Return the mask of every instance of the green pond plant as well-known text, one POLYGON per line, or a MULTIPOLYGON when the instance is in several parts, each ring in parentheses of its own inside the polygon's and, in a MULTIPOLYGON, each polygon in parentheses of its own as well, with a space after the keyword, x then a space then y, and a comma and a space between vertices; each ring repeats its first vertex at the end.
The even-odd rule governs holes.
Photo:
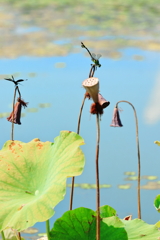
MULTIPOLYGON (((68 177, 76 176, 81 174, 83 170, 85 162, 84 154, 79 147, 84 144, 84 140, 76 133, 68 131, 61 131, 59 136, 55 138, 54 143, 50 142, 42 142, 38 139, 35 139, 28 143, 24 143, 16 140, 14 141, 10 140, 5 143, 0 153, 1 172, 0 177, 0 230, 1 232, 7 228, 11 228, 15 229, 19 232, 27 228, 32 226, 37 222, 48 221, 54 214, 53 208, 64 198, 66 191, 66 181, 68 177)), ((50 231, 48 222, 46 223, 47 229, 48 239, 50 239, 49 231, 50 231)))
MULTIPOLYGON (((120 219, 117 215, 116 210, 111 207, 107 205, 105 205, 99 208, 100 218, 100 239, 103 240, 134 240, 132 239, 139 240, 143 239, 148 240, 154 240, 159 239, 160 235, 157 224, 151 225, 146 223, 140 219, 136 219, 130 220, 130 218, 120 219)), ((80 207, 76 209, 65 212, 62 217, 56 220, 53 227, 50 232, 51 240, 61 240, 59 239, 68 240, 96 240, 96 222, 97 212, 87 208, 80 207)))
POLYGON ((123 126, 120 119, 118 108, 118 104, 122 102, 129 104, 132 108, 134 112, 135 121, 136 127, 136 142, 137 148, 138 164, 138 188, 137 186, 138 195, 137 193, 138 199, 138 218, 141 219, 141 210, 140 193, 140 173, 141 167, 140 158, 140 154, 139 137, 138 124, 138 120, 136 110, 132 103, 131 103, 128 101, 122 100, 117 102, 115 107, 114 110, 112 121, 111 125, 109 126, 116 127, 121 127, 123 126))

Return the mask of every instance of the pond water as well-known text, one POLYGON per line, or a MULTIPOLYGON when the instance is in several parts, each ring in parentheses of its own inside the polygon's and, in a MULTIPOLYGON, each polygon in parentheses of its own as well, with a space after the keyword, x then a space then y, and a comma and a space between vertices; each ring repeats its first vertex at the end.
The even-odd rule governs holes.
MULTIPOLYGON (((117 101, 126 100, 132 103, 135 107, 137 112, 139 124, 139 136, 141 156, 141 170, 142 180, 141 199, 142 219, 148 223, 153 224, 159 221, 159 215, 154 208, 153 203, 155 196, 159 194, 160 190, 159 162, 160 148, 154 144, 154 140, 160 140, 160 111, 159 104, 160 98, 159 94, 160 90, 160 52, 156 49, 147 49, 139 46, 121 46, 111 53, 110 49, 106 49, 98 45, 100 41, 119 39, 124 40, 126 36, 107 36, 105 32, 103 39, 92 38, 91 47, 95 53, 101 53, 103 57, 99 60, 102 66, 95 73, 95 77, 98 77, 100 81, 100 92, 110 103, 102 115, 100 125, 101 131, 99 165, 100 163, 100 184, 109 184, 110 188, 102 188, 100 193, 101 201, 101 205, 109 205, 116 209, 119 217, 123 218, 127 215, 132 214, 133 218, 137 218, 137 181, 126 179, 128 177, 125 172, 134 172, 137 177, 137 155, 134 114, 132 109, 127 103, 120 103, 119 106, 122 110, 120 114, 123 125, 123 128, 114 128, 110 127, 114 107, 117 101), (125 184, 129 184, 127 189, 122 189, 118 186, 123 184, 125 188, 125 184), (150 181, 147 176, 157 176, 150 181), (94 42, 97 47, 93 47, 94 42)), ((4 77, 13 75, 17 79, 21 78, 29 80, 23 82, 20 86, 22 98, 29 103, 28 108, 22 110, 24 116, 21 120, 23 125, 15 125, 15 139, 25 142, 29 142, 34 138, 38 138, 42 141, 53 141, 61 130, 77 131, 77 124, 78 116, 81 104, 85 91, 82 87, 82 81, 88 77, 91 61, 85 50, 81 48, 77 38, 74 47, 78 52, 69 52, 60 56, 57 52, 57 56, 27 56, 27 54, 13 58, 2 56, 0 60, 1 70, 1 91, 0 98, 1 104, 0 111, 1 115, 0 124, 1 133, 0 146, 2 147, 5 141, 10 140, 11 128, 11 123, 5 119, 12 110, 12 103, 14 87, 12 83, 3 80, 4 77)), ((96 134, 96 121, 95 116, 89 114, 91 101, 86 100, 82 116, 80 135, 84 138, 85 145, 81 147, 86 157, 86 162, 84 170, 81 176, 76 177, 75 183, 81 184, 84 183, 95 184, 95 156, 96 134)), ((74 196, 73 209, 81 206, 96 209, 96 194, 95 189, 87 189, 76 187, 74 196)), ((65 199, 56 206, 55 210, 55 214, 51 220, 51 227, 57 218, 61 217, 63 213, 69 209, 70 188, 68 186, 65 199)), ((45 232, 45 223, 37 223, 34 227, 38 229, 41 233, 45 232)), ((55 42, 62 48, 66 43, 64 38, 55 42)), ((147 36, 145 40, 141 39, 141 46, 146 44, 147 36)), ((24 33, 21 28, 16 34, 24 33)), ((127 37, 131 41, 135 40, 133 37, 127 37)), ((86 46, 90 49, 89 39, 86 46)), ((68 179, 67 184, 71 183, 71 179, 68 179)), ((35 30, 36 32, 40 29, 36 26, 35 30)), ((68 45, 67 36, 66 39, 68 45)))

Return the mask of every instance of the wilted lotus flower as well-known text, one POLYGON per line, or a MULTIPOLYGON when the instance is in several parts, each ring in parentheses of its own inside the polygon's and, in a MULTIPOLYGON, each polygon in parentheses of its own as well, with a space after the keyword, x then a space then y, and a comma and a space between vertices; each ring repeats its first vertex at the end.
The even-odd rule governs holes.
POLYGON ((105 99, 99 92, 98 95, 98 100, 99 104, 103 107, 101 108, 105 108, 109 106, 110 104, 110 102, 105 99))
POLYGON ((122 127, 123 126, 120 119, 119 112, 118 108, 116 106, 114 109, 113 115, 112 122, 110 126, 115 127, 122 127))
POLYGON ((23 107, 27 107, 27 105, 28 103, 23 101, 21 98, 18 98, 16 104, 14 106, 14 110, 7 119, 7 120, 16 124, 20 124, 19 125, 21 124, 20 120, 21 116, 21 109, 23 105, 23 107))

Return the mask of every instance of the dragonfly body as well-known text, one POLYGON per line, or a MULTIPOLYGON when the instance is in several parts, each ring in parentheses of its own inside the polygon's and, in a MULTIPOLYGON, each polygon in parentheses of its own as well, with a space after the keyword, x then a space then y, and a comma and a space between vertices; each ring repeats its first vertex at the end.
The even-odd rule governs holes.
POLYGON ((97 55, 93 53, 92 54, 92 60, 94 63, 96 67, 101 67, 101 64, 99 63, 99 59, 101 56, 101 54, 97 54, 97 55))
POLYGON ((81 42, 81 47, 86 49, 91 57, 92 62, 94 62, 95 67, 101 67, 101 64, 99 63, 99 59, 102 55, 101 54, 97 54, 97 55, 93 53, 91 55, 91 53, 87 47, 82 43, 84 42, 81 42))
POLYGON ((99 59, 101 56, 101 54, 97 54, 97 55, 93 53, 91 55, 91 53, 87 47, 82 43, 84 42, 81 42, 81 47, 86 49, 90 56, 92 61, 94 64, 91 64, 91 70, 90 68, 89 78, 94 76, 94 73, 96 69, 97 71, 97 67, 101 67, 101 65, 99 61, 99 59))

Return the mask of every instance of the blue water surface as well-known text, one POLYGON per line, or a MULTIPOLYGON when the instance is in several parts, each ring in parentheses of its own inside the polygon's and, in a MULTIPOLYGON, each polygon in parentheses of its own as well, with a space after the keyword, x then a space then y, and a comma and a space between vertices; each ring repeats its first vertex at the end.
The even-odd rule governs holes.
MULTIPOLYGON (((114 60, 109 58, 101 58, 102 67, 97 69, 95 76, 99 78, 100 82, 100 93, 111 103, 102 115, 100 124, 101 132, 99 164, 100 166, 100 184, 110 184, 113 186, 108 189, 101 189, 101 205, 109 205, 116 209, 119 217, 122 218, 132 213, 133 218, 137 218, 137 181, 124 181, 126 171, 135 171, 137 175, 137 154, 135 132, 135 123, 133 111, 130 105, 123 103, 118 105, 123 111, 120 112, 121 119, 123 124, 123 128, 114 128, 110 127, 114 107, 117 101, 126 100, 132 103, 135 107, 137 112, 139 124, 139 132, 141 156, 141 175, 156 175, 160 181, 159 172, 159 162, 160 148, 154 144, 154 140, 160 140, 159 127, 160 129, 160 119, 155 117, 155 121, 149 122, 146 117, 146 112, 149 111, 149 105, 153 98, 156 84, 160 75, 160 52, 145 51, 136 48, 119 49, 122 54, 122 58, 118 60, 114 60), (124 184, 126 183, 132 183, 132 187, 127 190, 118 189, 118 184, 124 184), (133 59, 133 55, 139 55, 143 57, 143 61, 137 61, 133 59)), ((77 131, 77 124, 78 116, 81 104, 85 91, 82 86, 82 81, 88 77, 91 62, 89 57, 83 56, 83 50, 81 54, 73 54, 63 57, 46 57, 38 58, 22 57, 15 59, 0 59, 1 73, 9 76, 19 73, 18 78, 28 79, 19 86, 24 100, 29 103, 28 108, 37 108, 38 112, 33 113, 27 112, 27 108, 21 111, 27 115, 21 119, 22 125, 15 125, 15 140, 19 140, 25 142, 29 142, 34 138, 38 138, 42 141, 53 141, 61 130, 77 131), (56 62, 65 62, 66 68, 55 68, 56 62), (50 103, 52 107, 46 108, 39 108, 39 103, 50 103), (31 77, 30 73, 35 73, 35 77, 31 77)), ((80 134, 84 139, 85 145, 81 147, 84 152, 86 159, 85 168, 83 174, 75 179, 75 183, 95 183, 95 157, 96 135, 96 119, 94 115, 90 115, 90 106, 92 101, 86 100, 83 112, 81 124, 80 134)), ((142 219, 148 223, 153 224, 159 220, 159 215, 154 208, 153 203, 155 196, 159 194, 160 190, 149 190, 141 189, 141 196, 142 219)), ((96 192, 93 188, 88 190, 76 188, 74 198, 73 209, 82 206, 96 210, 96 192)), ((1 103, 0 112, 12 112, 11 106, 13 98, 14 85, 11 83, 2 79, 0 82, 1 88, 0 101, 1 103)), ((65 199, 56 206, 55 210, 55 214, 51 220, 51 227, 56 219, 62 216, 63 213, 69 209, 70 188, 67 188, 65 199)), ((4 118, 0 118, 0 128, 1 132, 0 145, 2 147, 5 142, 10 139, 11 129, 11 123, 4 118)), ((45 232, 45 223, 38 223, 34 225, 42 232, 45 232)), ((147 180, 142 180, 141 185, 147 184, 147 180)), ((72 182, 69 178, 67 183, 72 182)))

